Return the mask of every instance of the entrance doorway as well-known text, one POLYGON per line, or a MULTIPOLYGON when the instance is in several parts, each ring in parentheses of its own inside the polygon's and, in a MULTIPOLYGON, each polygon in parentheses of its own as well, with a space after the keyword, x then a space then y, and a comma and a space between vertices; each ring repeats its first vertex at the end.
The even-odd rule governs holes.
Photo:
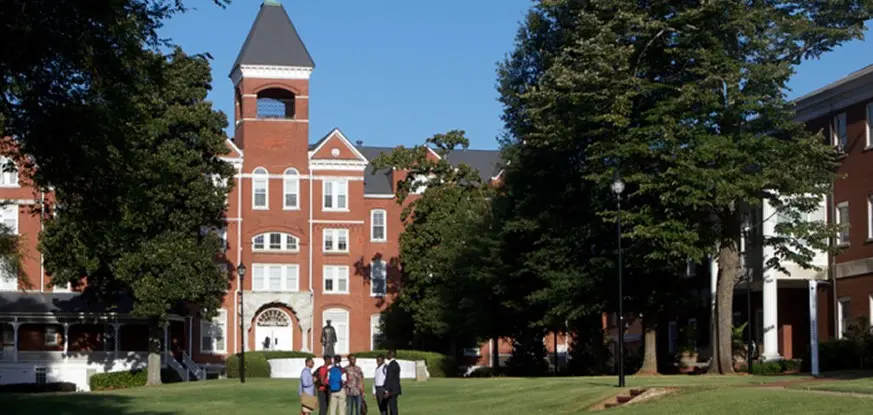
POLYGON ((293 350, 293 329, 290 318, 287 313, 280 309, 272 308, 266 310, 260 314, 256 322, 255 332, 256 350, 285 351, 289 351, 293 350))

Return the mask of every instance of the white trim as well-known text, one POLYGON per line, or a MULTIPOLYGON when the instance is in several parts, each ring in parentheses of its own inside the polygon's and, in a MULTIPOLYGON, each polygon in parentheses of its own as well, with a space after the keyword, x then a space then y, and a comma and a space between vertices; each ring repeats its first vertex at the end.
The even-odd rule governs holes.
POLYGON ((873 148, 873 136, 871 136, 871 128, 873 128, 873 103, 868 103, 865 108, 865 149, 869 149, 873 148))
POLYGON ((396 196, 393 194, 364 194, 364 198, 381 199, 392 199, 396 196))
POLYGON ((869 194, 867 197, 867 239, 873 239, 873 194, 869 194))
POLYGON ((33 199, 0 199, 0 202, 7 204, 26 205, 30 205, 37 204, 37 200, 33 199))
POLYGON ((322 232, 322 253, 349 253, 350 245, 350 234, 349 229, 326 228, 322 232), (345 249, 340 249, 340 239, 344 236, 345 238, 345 249), (331 249, 326 249, 326 244, 329 240, 330 242, 331 249), (330 240, 328 237, 330 234, 330 240))
POLYGON ((297 123, 309 123, 309 119, 285 118, 243 118, 236 121, 235 126, 243 122, 253 121, 266 122, 274 122, 297 123))
POLYGON ((349 149, 351 149, 352 153, 362 161, 369 162, 369 161, 344 135, 338 128, 334 128, 332 131, 327 134, 327 138, 321 141, 321 142, 316 148, 309 152, 310 159, 328 142, 336 135, 349 149))
POLYGON ((848 136, 847 117, 846 112, 842 112, 833 116, 831 120, 831 144, 834 146, 839 148, 841 152, 848 152, 848 136), (843 135, 840 135, 840 125, 842 125, 843 135))
POLYGON ((252 246, 252 251, 258 253, 299 253, 300 242, 300 238, 288 232, 272 231, 268 231, 253 236, 251 240, 252 246), (277 249, 269 249, 270 244, 269 237, 273 234, 280 234, 280 243, 283 248, 277 249), (287 249, 287 238, 289 236, 295 240, 295 249, 287 249), (255 245, 256 244, 255 239, 259 237, 263 237, 262 248, 256 248, 255 245))
POLYGON ((845 234, 847 239, 843 240, 842 235, 842 231, 838 232, 837 239, 838 245, 848 245, 851 237, 850 230, 850 225, 851 215, 849 211, 849 203, 846 201, 837 204, 834 214, 835 218, 835 223, 840 226, 843 222, 842 214, 841 216, 840 211, 844 207, 848 213, 848 217, 845 222, 846 227, 845 234))
POLYGON ((269 190, 270 186, 269 171, 263 167, 260 166, 253 169, 252 178, 253 182, 252 187, 252 210, 269 210, 269 190), (256 203, 256 194, 258 188, 255 182, 259 179, 261 179, 265 181, 264 185, 265 189, 265 206, 258 206, 256 203), (266 173, 253 173, 256 171, 260 169, 261 169, 266 173))
POLYGON ((349 211, 349 190, 348 181, 340 179, 338 180, 324 180, 322 183, 322 193, 321 197, 322 205, 322 211, 330 212, 331 211, 349 211), (332 186, 332 193, 330 194, 330 198, 332 206, 330 207, 325 206, 326 197, 328 194, 327 189, 329 182, 332 186), (339 207, 340 195, 345 196, 344 206, 339 207))
POLYGON ((843 326, 843 304, 848 302, 848 306, 851 307, 851 297, 840 297, 837 302, 837 313, 838 317, 837 336, 838 339, 842 339, 844 336, 844 331, 848 328, 843 326))
MULTIPOLYGON (((227 311, 223 308, 218 310, 218 315, 210 321, 200 320, 200 353, 214 355, 227 353, 227 348, 228 338, 227 334, 228 330, 227 321, 227 311), (204 331, 209 329, 217 323, 222 324, 222 333, 221 333, 224 340, 223 348, 213 348, 213 350, 205 350, 203 341, 204 335, 204 331), (224 320, 223 324, 220 320, 224 320)), ((217 339, 210 334, 210 338, 213 342, 213 346, 217 339)))
POLYGON ((229 138, 226 141, 231 145, 232 149, 236 151, 241 156, 237 159, 241 159, 240 160, 244 157, 244 153, 243 152, 234 142, 234 141, 229 138))
POLYGON ((868 312, 868 319, 869 323, 873 328, 873 294, 870 294, 868 300, 869 305, 868 312))
POLYGON ((349 266, 345 265, 322 265, 322 293, 328 295, 345 295, 350 294, 350 285, 349 266), (344 271, 345 277, 345 290, 340 291, 338 288, 340 279, 337 271, 344 271), (330 291, 326 287, 328 279, 332 281, 334 286, 330 291), (328 278, 327 273, 328 269, 332 269, 330 278, 328 278))
POLYGON ((311 176, 312 181, 331 181, 335 180, 350 181, 364 181, 364 176, 336 176, 326 175, 324 176, 311 176))
POLYGON ((370 212, 370 241, 373 242, 383 243, 387 242, 387 211, 384 209, 372 209, 370 212), (375 216, 378 212, 382 214, 382 238, 378 238, 378 239, 374 237, 375 233, 374 231, 375 227, 375 216))
POLYGON ((287 168, 283 175, 283 210, 300 210, 300 185, 299 172, 293 168, 287 168), (296 204, 292 206, 287 204, 287 196, 290 194, 295 195, 296 204), (297 189, 293 192, 289 192, 289 182, 297 189))
POLYGON ((252 263, 252 276, 251 274, 252 283, 251 292, 270 292, 293 293, 300 292, 300 268, 298 264, 294 263, 259 263, 252 263), (270 269, 278 268, 280 271, 280 288, 277 290, 270 288, 270 269), (260 268, 262 275, 261 287, 256 290, 255 281, 255 270, 260 268), (295 275, 293 287, 288 284, 290 270, 294 270, 293 274, 295 275))
POLYGON ((343 225, 341 224, 356 225, 361 225, 366 222, 362 220, 312 220, 309 222, 316 224, 336 224, 343 225))
POLYGON ((309 165, 311 171, 322 171, 326 170, 337 171, 364 171, 369 164, 369 161, 347 160, 311 159, 309 165))
POLYGON ((442 160, 442 157, 434 150, 429 146, 428 145, 424 145, 427 150, 437 158, 437 160, 442 160))
POLYGON ((232 71, 230 77, 235 87, 243 78, 268 79, 299 80, 309 80, 314 68, 289 66, 263 65, 239 65, 232 71))

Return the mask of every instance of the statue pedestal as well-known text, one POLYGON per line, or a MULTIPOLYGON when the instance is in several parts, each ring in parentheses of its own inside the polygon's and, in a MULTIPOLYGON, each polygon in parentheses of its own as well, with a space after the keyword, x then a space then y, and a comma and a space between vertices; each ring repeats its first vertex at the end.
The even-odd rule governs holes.
POLYGON ((428 374, 426 364, 426 362, 422 360, 415 361, 416 372, 415 381, 418 382, 426 382, 428 378, 428 374))

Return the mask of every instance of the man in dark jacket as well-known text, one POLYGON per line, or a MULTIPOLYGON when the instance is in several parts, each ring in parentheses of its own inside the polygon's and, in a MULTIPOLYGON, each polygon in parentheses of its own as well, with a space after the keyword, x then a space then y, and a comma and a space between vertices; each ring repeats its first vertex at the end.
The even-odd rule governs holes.
POLYGON ((397 401, 402 392, 400 381, 400 374, 401 370, 399 364, 395 361, 396 355, 395 350, 389 350, 387 356, 389 361, 386 367, 386 373, 384 387, 388 410, 391 415, 399 415, 397 401))

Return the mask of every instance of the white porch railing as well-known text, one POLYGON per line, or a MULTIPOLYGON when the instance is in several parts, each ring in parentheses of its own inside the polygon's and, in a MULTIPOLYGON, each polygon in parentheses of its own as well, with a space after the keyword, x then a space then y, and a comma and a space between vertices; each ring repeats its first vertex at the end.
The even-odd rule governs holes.
MULTIPOLYGON (((67 361, 96 363, 111 362, 122 360, 138 363, 147 361, 147 352, 122 351, 118 352, 88 352, 72 351, 68 352, 58 351, 18 351, 18 362, 60 362, 67 361)), ((5 361, 12 361, 13 355, 12 351, 5 351, 3 355, 5 361)))
POLYGON ((12 362, 14 359, 14 350, 9 349, 9 350, 4 349, 0 349, 0 362, 12 362))
POLYGON ((174 357, 171 352, 164 352, 163 357, 164 363, 173 369, 179 374, 180 378, 184 381, 189 381, 189 371, 182 366, 174 357))
POLYGON ((183 351, 182 353, 184 365, 188 367, 186 368, 194 375, 196 379, 201 380, 205 379, 205 371, 195 362, 191 358, 187 353, 183 351))

